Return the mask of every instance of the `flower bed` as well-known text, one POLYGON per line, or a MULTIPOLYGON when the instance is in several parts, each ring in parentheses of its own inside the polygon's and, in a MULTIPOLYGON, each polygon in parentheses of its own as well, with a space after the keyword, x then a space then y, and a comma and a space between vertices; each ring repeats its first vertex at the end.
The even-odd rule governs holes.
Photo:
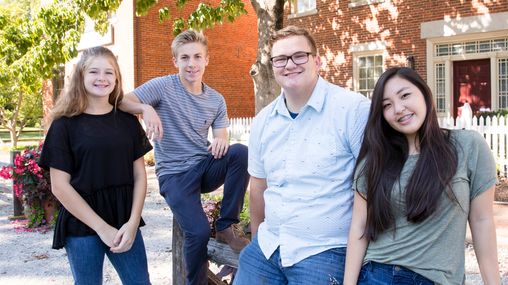
MULTIPOLYGON (((202 206, 205 213, 207 217, 211 230, 211 237, 215 238, 216 229, 215 227, 215 223, 219 217, 220 213, 221 203, 222 197, 222 193, 209 193, 203 195, 202 200, 202 206)), ((250 195, 246 194, 244 200, 244 204, 240 214, 240 224, 234 225, 233 229, 238 235, 245 236, 250 238, 250 225, 249 202, 249 196, 250 195)))
POLYGON ((51 224, 55 221, 58 207, 58 202, 51 192, 49 172, 39 167, 38 163, 43 144, 36 146, 30 146, 17 153, 14 160, 14 165, 0 168, 0 177, 13 180, 13 186, 16 196, 21 199, 25 208, 25 214, 28 220, 27 227, 32 228, 39 227, 45 225, 51 224))

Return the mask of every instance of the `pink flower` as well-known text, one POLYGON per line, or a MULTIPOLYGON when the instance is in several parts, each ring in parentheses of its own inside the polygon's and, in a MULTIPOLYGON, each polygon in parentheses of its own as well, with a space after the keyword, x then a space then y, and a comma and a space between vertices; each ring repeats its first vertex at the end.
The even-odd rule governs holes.
POLYGON ((17 154, 14 160, 13 166, 3 167, 0 171, 0 177, 7 179, 12 179, 14 183, 13 188, 15 190, 16 196, 23 198, 23 202, 30 204, 35 200, 50 198, 52 197, 49 178, 49 172, 39 167, 38 162, 42 148, 42 144, 34 149, 26 149, 17 154))
POLYGON ((6 166, 8 167, 3 166, 0 170, 0 177, 4 179, 12 179, 12 174, 13 168, 10 166, 6 166))

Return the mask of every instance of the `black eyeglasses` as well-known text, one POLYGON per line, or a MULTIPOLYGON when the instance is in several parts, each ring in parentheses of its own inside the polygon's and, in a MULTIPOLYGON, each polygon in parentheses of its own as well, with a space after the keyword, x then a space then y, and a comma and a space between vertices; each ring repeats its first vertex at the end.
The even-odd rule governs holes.
POLYGON ((291 59, 294 64, 297 65, 301 65, 307 63, 309 59, 309 55, 315 55, 314 53, 310 52, 305 52, 299 51, 290 56, 280 55, 282 56, 277 56, 270 58, 271 61, 273 66, 277 68, 284 68, 287 64, 289 59, 291 59))

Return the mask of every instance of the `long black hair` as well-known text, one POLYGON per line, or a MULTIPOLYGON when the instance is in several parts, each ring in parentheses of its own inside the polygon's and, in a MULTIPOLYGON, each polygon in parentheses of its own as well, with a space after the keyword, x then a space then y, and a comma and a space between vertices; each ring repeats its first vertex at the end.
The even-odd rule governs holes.
POLYGON ((391 206, 391 194, 394 184, 400 176, 404 164, 408 157, 409 149, 408 142, 405 135, 395 130, 388 124, 383 115, 383 95, 386 83, 393 77, 399 77, 409 81, 419 89, 423 95, 426 106, 426 116, 422 125, 417 132, 417 139, 420 144, 420 154, 414 170, 405 189, 406 213, 408 221, 415 223, 423 221, 436 211, 441 197, 444 191, 451 199, 457 201, 449 186, 457 168, 457 156, 455 148, 451 142, 449 130, 440 129, 430 88, 414 70, 404 67, 394 67, 385 71, 378 80, 373 91, 371 107, 362 145, 360 151, 358 162, 364 161, 363 168, 359 169, 360 175, 365 177, 367 192, 367 216, 366 227, 364 235, 370 240, 376 240, 379 234, 391 228, 394 224, 394 217, 391 206))

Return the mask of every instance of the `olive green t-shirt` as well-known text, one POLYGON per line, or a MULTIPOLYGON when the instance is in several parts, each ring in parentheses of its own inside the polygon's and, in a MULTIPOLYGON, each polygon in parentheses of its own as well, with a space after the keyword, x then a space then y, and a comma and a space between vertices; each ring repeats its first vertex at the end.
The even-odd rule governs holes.
MULTIPOLYGON (((405 188, 412 173, 418 159, 419 155, 411 155, 406 161, 401 173, 400 180, 395 182, 391 197, 392 209, 395 219, 395 225, 396 231, 390 230, 380 234, 377 240, 369 243, 364 261, 372 261, 380 263, 403 266, 431 280, 437 284, 463 284, 465 279, 465 243, 466 227, 471 201, 480 194, 496 184, 496 173, 495 162, 490 150, 483 136, 474 131, 460 130, 452 130, 452 141, 456 147, 458 158, 458 165, 457 172, 452 180, 452 188, 460 205, 453 201, 444 194, 435 213, 421 223, 412 223, 407 221, 405 213, 405 188)), ((359 177, 356 171, 354 188, 365 194, 365 177, 359 177)))

